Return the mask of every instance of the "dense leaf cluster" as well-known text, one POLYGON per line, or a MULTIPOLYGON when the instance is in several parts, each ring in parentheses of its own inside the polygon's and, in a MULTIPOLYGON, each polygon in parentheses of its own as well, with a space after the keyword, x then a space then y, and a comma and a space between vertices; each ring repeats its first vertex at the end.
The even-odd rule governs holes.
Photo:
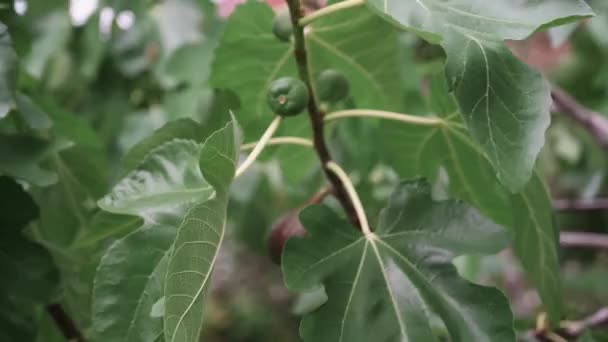
MULTIPOLYGON (((70 21, 67 1, 29 1, 25 14, 9 10, 0 15, 0 119, 0 269, 5 276, 0 299, 0 341, 142 341, 195 342, 212 319, 209 298, 223 243, 229 239, 241 240, 260 253, 271 220, 295 207, 307 236, 289 240, 280 259, 286 287, 295 293, 323 293, 323 299, 303 316, 299 331, 303 341, 515 341, 514 315, 506 297, 499 289, 474 283, 461 276, 452 261, 459 256, 496 254, 510 245, 552 322, 558 322, 563 310, 557 243, 559 239, 550 198, 537 163, 551 119, 551 88, 545 77, 514 56, 504 41, 523 40, 534 33, 594 15, 583 0, 451 0, 345 0, 315 12, 296 0, 288 1, 292 16, 304 8, 308 17, 296 18, 255 0, 239 5, 228 18, 219 18, 212 2, 184 0, 103 3, 81 27, 70 21), (72 336, 47 308, 61 306, 81 336, 72 336), (421 63, 418 48, 436 45, 439 52, 421 63), (320 200, 305 201, 320 190, 342 201, 320 200), (347 181, 319 157, 344 171, 347 181), (356 217, 342 203, 352 203, 356 217)), ((590 24, 590 35, 601 29, 590 24)))

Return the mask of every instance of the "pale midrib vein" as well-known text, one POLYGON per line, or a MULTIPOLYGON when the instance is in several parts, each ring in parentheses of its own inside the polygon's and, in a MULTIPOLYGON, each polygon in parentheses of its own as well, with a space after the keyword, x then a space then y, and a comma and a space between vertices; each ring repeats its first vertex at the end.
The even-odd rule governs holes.
POLYGON ((477 206, 481 207, 481 202, 477 197, 471 186, 467 180, 466 176, 459 159, 457 156, 458 155, 452 141, 447 132, 443 129, 440 130, 445 140, 448 150, 448 154, 452 160, 452 162, 460 179, 462 184, 471 197, 471 199, 477 206))
MULTIPOLYGON (((67 181, 63 181, 65 182, 60 182, 64 188, 67 193, 68 201, 74 212, 81 226, 85 226, 87 221, 84 216, 85 215, 78 204, 73 192, 67 181)), ((68 178, 69 178, 76 183, 80 183, 76 177, 72 173, 69 169, 63 162, 60 156, 57 153, 54 158, 58 170, 60 174, 64 174, 68 178)), ((85 192, 88 197, 90 196, 87 189, 85 192)))
POLYGON ((314 263, 310 265, 300 273, 296 279, 296 282, 303 278, 306 273, 313 269, 318 265, 332 258, 337 255, 342 253, 346 251, 360 243, 364 238, 360 237, 353 242, 341 248, 340 248, 326 256, 325 256, 314 263))
MULTIPOLYGON (((172 197, 180 195, 186 195, 190 196, 191 200, 183 201, 179 203, 187 203, 195 199, 195 194, 199 193, 203 195, 209 190, 213 190, 212 186, 208 185, 209 186, 191 189, 189 188, 184 188, 178 191, 170 191, 154 194, 138 196, 134 196, 127 198, 129 199, 115 201, 112 203, 121 202, 140 202, 138 201, 154 202, 158 199, 162 199, 164 197, 172 197)), ((113 212, 112 207, 124 207, 127 205, 120 205, 118 206, 114 205, 106 206, 102 204, 100 207, 105 210, 113 212)), ((173 204, 174 202, 168 203, 161 201, 158 206, 173 204)), ((131 205, 126 207, 132 207, 131 205)), ((135 207, 138 208, 137 204, 135 207)))
POLYGON ((343 316, 341 322, 341 328, 339 338, 339 342, 343 341, 345 322, 346 322, 354 294, 356 290, 362 271, 367 252, 368 247, 368 243, 365 243, 364 247, 358 268, 354 278, 351 290, 345 307, 343 316))
POLYGON ((499 169, 501 168, 499 155, 498 157, 499 150, 498 146, 494 139, 493 135, 492 124, 490 116, 490 108, 489 110, 490 102, 490 86, 491 81, 490 74, 490 67, 488 58, 485 49, 479 40, 472 36, 466 34, 467 37, 472 40, 478 45, 481 52, 483 56, 485 65, 486 73, 486 88, 484 96, 486 100, 485 109, 486 118, 488 127, 488 131, 490 143, 495 151, 496 155, 496 162, 499 169))
POLYGON ((405 324, 403 317, 401 316, 401 312, 389 281, 388 276, 386 273, 384 263, 375 243, 375 241, 379 241, 384 244, 381 240, 377 240, 376 236, 372 235, 373 236, 367 240, 371 245, 373 249, 380 267, 381 272, 386 283, 387 290, 391 299, 391 303, 394 309, 395 313, 400 329, 402 337, 406 337, 407 336, 405 324))
MULTIPOLYGON (((133 316, 130 321, 125 337, 126 338, 128 337, 133 326, 136 320, 136 316, 142 303, 142 298, 145 293, 145 290, 156 269, 162 262, 163 258, 167 257, 168 253, 170 249, 165 251, 159 261, 150 274, 145 276, 146 280, 143 287, 142 291, 137 301, 137 304, 133 312, 133 316)), ((184 223, 189 214, 193 211, 196 206, 195 204, 186 211, 186 212, 178 227, 181 227, 184 223)), ((116 242, 117 243, 127 238, 132 234, 136 234, 145 228, 145 224, 144 224, 131 234, 116 242)), ((107 253, 102 259, 101 265, 107 253)), ((107 251, 111 251, 111 246, 107 251)), ((149 229, 154 229, 153 227, 149 229)))
MULTIPOLYGON (((519 194, 526 206, 528 212, 530 216, 535 227, 535 231, 536 231, 538 235, 551 244, 551 239, 541 227, 542 227, 533 211, 529 200, 525 192, 519 194)), ((540 253, 534 253, 540 256, 540 263, 543 267, 547 268, 545 257, 545 244, 539 244, 540 253)), ((557 259, 556 250, 550 247, 551 256, 557 259)), ((556 278, 553 272, 549 272, 552 278, 556 278)), ((550 266, 548 270, 551 270, 550 266)), ((545 279, 542 276, 541 279, 545 279)))
MULTIPOLYGON (((425 286, 429 292, 433 292, 436 296, 445 299, 443 295, 432 286, 432 281, 429 281, 423 273, 403 255, 391 245, 380 239, 376 240, 380 243, 391 252, 398 258, 403 261, 404 264, 408 266, 413 273, 423 282, 428 284, 428 286, 425 286)), ((418 287, 412 280, 412 282, 419 292, 418 287)), ((424 298, 423 294, 418 293, 418 294, 424 298)), ((402 272, 407 273, 406 270, 402 272)))
POLYGON ((421 170, 422 164, 422 157, 423 153, 427 146, 427 145, 432 139, 435 135, 437 133, 437 129, 432 129, 430 133, 422 139, 421 143, 416 152, 416 159, 417 165, 416 172, 419 173, 423 173, 419 170, 421 170))
POLYGON ((84 239, 83 238, 84 242, 80 242, 77 240, 72 246, 72 248, 77 248, 83 246, 87 246, 94 243, 98 242, 108 237, 115 235, 119 232, 126 230, 132 226, 141 218, 138 216, 133 216, 125 223, 117 225, 114 229, 106 230, 101 234, 95 236, 95 239, 84 239))
POLYGON ((460 131, 454 127, 447 125, 446 127, 452 131, 454 135, 455 136, 459 137, 461 141, 462 142, 466 144, 476 152, 487 161, 489 162, 488 158, 486 157, 484 152, 479 146, 472 142, 470 138, 464 133, 460 131))
POLYGON ((381 240, 390 239, 409 236, 410 237, 416 237, 420 236, 425 237, 432 237, 437 238, 438 241, 440 237, 444 237, 444 234, 441 232, 431 232, 419 230, 411 230, 409 231, 404 231, 397 233, 384 234, 382 235, 377 235, 381 240))
MULTIPOLYGON (((209 269, 206 276, 198 290, 193 299, 180 317, 178 321, 175 326, 175 330, 173 331, 173 335, 170 342, 174 342, 178 331, 185 317, 190 311, 196 300, 201 294, 204 289, 207 282, 210 278, 212 271, 217 259, 218 253, 217 247, 213 258, 209 266, 209 269)), ((218 246, 221 246, 224 237, 225 231, 226 218, 224 214, 222 229, 222 232, 218 242, 218 246)))
MULTIPOLYGON (((190 311, 197 300, 200 296, 210 278, 218 256, 219 247, 222 244, 225 232, 226 219, 226 215, 225 211, 222 220, 222 228, 216 245, 210 241, 195 241, 198 243, 205 243, 211 246, 214 250, 213 258, 207 267, 207 271, 205 275, 201 274, 203 276, 203 280, 199 288, 187 307, 179 318, 175 326, 171 340, 174 341, 186 316, 190 311)), ((234 161, 213 145, 212 145, 207 148, 212 148, 218 156, 222 157, 227 160, 234 166, 234 161)), ((203 229, 209 229, 217 234, 217 230, 213 228, 213 225, 204 220, 191 218, 199 222, 204 226, 203 229)), ((194 241, 183 243, 173 254, 177 256, 182 247, 194 241)), ((184 228, 188 215, 186 215, 179 229, 180 231, 184 228)), ((176 273, 168 274, 167 280, 174 276, 176 273)), ((213 210, 208 206, 203 206, 207 210, 213 210)), ((199 204, 191 209, 200 208, 199 204)), ((226 128, 229 124, 223 127, 226 128)), ((206 142, 210 139, 208 138, 206 142)))
MULTIPOLYGON (((211 246, 212 249, 216 250, 218 249, 218 245, 217 245, 209 239, 210 240, 202 240, 190 241, 182 243, 177 249, 173 251, 173 257, 178 257, 178 256, 182 251, 182 249, 192 245, 204 245, 211 246)), ((168 274, 167 279, 168 279, 172 278, 176 273, 173 273, 169 275, 168 274)))
MULTIPOLYGON (((442 127, 440 130, 443 137, 444 137, 448 150, 448 154, 454 165, 456 170, 455 170, 459 177, 466 190, 470 195, 473 202, 479 205, 480 201, 476 197, 474 192, 467 181, 463 170, 457 157, 457 153, 454 147, 452 142, 444 128, 442 127)), ((437 132, 437 129, 433 129, 430 134, 423 139, 420 146, 417 151, 416 155, 417 165, 422 163, 421 153, 426 147, 426 145, 437 132)), ((451 130, 456 130, 449 124, 445 124, 446 127, 451 130)))
MULTIPOLYGON (((234 158, 225 154, 217 148, 213 146, 209 146, 208 148, 214 150, 216 153, 216 155, 222 158, 227 161, 232 167, 236 167, 236 165, 234 161, 234 158)), ((214 160, 214 158, 212 157, 206 157, 205 159, 201 158, 201 163, 214 160)), ((221 173, 222 170, 215 170, 211 169, 210 171, 214 174, 214 171, 218 171, 221 173)))

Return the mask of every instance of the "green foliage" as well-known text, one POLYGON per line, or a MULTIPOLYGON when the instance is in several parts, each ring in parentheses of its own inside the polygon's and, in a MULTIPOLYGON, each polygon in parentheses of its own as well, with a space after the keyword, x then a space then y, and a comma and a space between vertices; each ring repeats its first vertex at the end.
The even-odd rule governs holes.
POLYGON ((170 341, 198 341, 203 319, 204 302, 211 283, 211 276, 225 232, 228 197, 228 189, 233 179, 240 145, 236 122, 231 120, 225 127, 211 135, 206 141, 200 154, 200 167, 204 177, 214 189, 214 197, 191 208, 183 220, 173 244, 168 266, 165 290, 165 340, 170 341))
MULTIPOLYGON (((65 1, 28 1, 25 13, 16 14, 17 2, 0 10, 0 267, 5 276, 0 287, 0 341, 66 341, 74 337, 49 306, 61 309, 87 341, 150 341, 191 342, 217 337, 245 341, 274 339, 288 342, 299 330, 285 303, 298 303, 293 310, 301 320, 299 332, 303 341, 513 341, 526 335, 522 328, 535 312, 545 312, 553 323, 572 315, 570 291, 562 290, 560 260, 580 262, 576 253, 559 253, 559 227, 581 220, 554 214, 551 195, 589 198, 605 192, 606 154, 582 131, 558 117, 551 126, 551 79, 596 109, 606 109, 606 5, 599 1, 565 0, 480 1, 466 0, 348 0, 317 9, 310 1, 288 0, 289 11, 251 0, 237 6, 229 17, 220 17, 226 4, 204 0, 102 1, 87 20, 78 20, 65 1), (521 40, 549 28, 553 44, 572 44, 573 54, 554 73, 537 71, 514 55, 505 40, 521 40), (527 281, 541 299, 524 315, 510 281, 512 265, 505 247, 514 253, 527 281), (270 225, 282 216, 291 228, 271 234, 270 225), (267 257, 285 245, 280 271, 267 257), (453 265, 459 257, 474 262, 475 272, 453 265), (590 5, 599 15, 577 29, 577 21, 593 16, 590 5), (488 259, 502 266, 486 270, 488 259), (275 282, 282 276, 289 293, 275 282), (275 114, 293 118, 274 121, 275 114)), ((585 225, 606 227, 608 216, 594 212, 585 225)))
POLYGON ((432 179, 440 178, 441 172, 446 172, 449 179, 448 189, 451 195, 471 203, 494 221, 516 232, 514 246, 519 257, 531 280, 536 284, 545 303, 552 314, 557 315, 560 311, 560 303, 554 299, 561 297, 558 275, 558 265, 559 261, 556 251, 557 238, 551 215, 551 203, 544 186, 537 175, 533 175, 522 191, 512 195, 508 188, 501 183, 489 159, 471 137, 462 124, 453 99, 447 92, 447 88, 443 77, 435 77, 432 84, 432 99, 437 114, 446 120, 441 124, 434 127, 425 127, 405 124, 399 125, 389 123, 383 124, 384 158, 385 162, 394 167, 402 177, 408 178, 420 175, 432 179), (416 153, 406 154, 402 153, 404 147, 416 153))
POLYGON ((310 24, 310 32, 306 35, 307 47, 310 54, 310 61, 313 78, 317 79, 322 72, 327 69, 334 69, 346 75, 350 85, 350 93, 358 108, 370 108, 390 110, 400 110, 401 98, 403 88, 401 77, 408 69, 408 65, 403 65, 402 54, 399 43, 399 32, 393 27, 376 16, 371 11, 364 7, 354 7, 322 18, 310 24))
POLYGON ((498 290, 471 284, 459 278, 455 268, 450 262, 453 257, 465 253, 494 253, 502 249, 509 240, 505 230, 479 215, 474 209, 454 201, 434 202, 431 197, 429 184, 419 181, 399 185, 391 197, 388 207, 384 210, 374 233, 363 235, 326 207, 310 207, 300 215, 310 237, 303 240, 289 240, 284 254, 283 269, 287 286, 294 290, 311 290, 323 283, 329 300, 318 310, 305 317, 300 330, 305 341, 392 341, 404 339, 419 341, 438 341, 429 324, 429 309, 439 315, 453 341, 513 341, 512 316, 504 297, 498 290), (488 308, 493 308, 491 317, 487 315, 488 308))
POLYGON ((57 175, 52 171, 43 168, 39 165, 56 151, 61 149, 65 146, 60 142, 20 135, 14 135, 0 135, 0 152, 7 157, 0 161, 0 169, 3 173, 39 186, 47 186, 57 182, 57 175))
MULTIPOLYGON (((218 159, 234 163, 235 157, 235 124, 231 121, 226 127, 208 136, 202 144, 174 135, 171 140, 151 149, 138 166, 121 180, 109 195, 100 200, 99 206, 107 211, 118 214, 137 215, 144 221, 140 227, 112 244, 102 258, 97 272, 93 298, 93 322, 95 329, 95 340, 108 340, 143 341, 154 339, 163 329, 163 313, 150 319, 150 312, 162 302, 167 315, 165 326, 173 325, 172 330, 167 329, 168 340, 175 338, 174 333, 185 339, 181 326, 183 318, 198 320, 200 326, 202 312, 185 310, 181 300, 173 300, 183 295, 182 282, 174 283, 172 274, 189 273, 197 276, 201 271, 175 271, 176 268, 191 267, 193 258, 200 262, 201 256, 193 255, 189 248, 181 248, 190 244, 198 245, 193 239, 206 239, 199 243, 216 247, 214 255, 222 239, 227 187, 231 180, 230 166, 222 163, 211 163, 210 160, 218 159), (124 277, 133 279, 128 282, 116 281, 124 277), (197 231, 202 229, 203 238, 197 235, 197 231), (177 316, 177 321, 168 319, 177 316)), ((200 293, 204 289, 213 266, 211 259, 195 268, 207 267, 205 279, 198 279, 191 284, 200 284, 201 288, 187 298, 199 301, 205 296, 200 293)), ((193 307, 193 303, 187 303, 186 308, 193 307)), ((196 338, 198 334, 191 335, 187 338, 196 338)), ((209 250, 204 250, 204 254, 208 256, 209 250)))
MULTIPOLYGON (((244 141, 253 141, 262 134, 265 128, 273 119, 266 102, 267 91, 274 80, 281 77, 296 76, 296 64, 292 57, 293 53, 293 46, 277 40, 272 33, 272 24, 274 15, 271 9, 263 4, 250 1, 238 7, 229 20, 215 54, 210 81, 214 87, 222 89, 229 89, 235 92, 238 96, 242 105, 240 110, 236 114, 244 133, 244 141)), ((298 124, 294 122, 282 129, 294 127, 298 124)), ((305 123, 306 118, 300 118, 301 122, 305 123)))
POLYGON ((463 117, 473 136, 486 152, 489 158, 496 167, 500 180, 514 192, 520 191, 531 176, 535 161, 544 141, 543 135, 549 124, 550 88, 540 75, 512 56, 502 42, 506 39, 524 39, 540 27, 548 27, 592 15, 590 8, 583 1, 560 1, 556 3, 547 1, 527 1, 516 3, 506 0, 496 1, 483 6, 475 6, 472 0, 461 0, 448 4, 433 0, 422 0, 411 6, 400 6, 399 0, 389 1, 366 0, 367 4, 386 18, 402 27, 412 30, 429 41, 442 43, 448 57, 446 73, 462 112, 463 117))
POLYGON ((59 278, 56 268, 52 261, 48 252, 41 246, 28 239, 23 233, 23 228, 38 217, 38 207, 31 197, 15 182, 11 178, 3 176, 0 179, 0 190, 3 195, 0 201, 0 253, 3 257, 0 261, 0 270, 11 277, 6 277, 0 286, 3 295, 0 299, 0 338, 7 341, 22 340, 33 340, 37 330, 30 325, 39 320, 37 312, 41 305, 47 304, 54 297, 59 278))
POLYGON ((3 23, 0 26, 0 60, 2 63, 0 70, 0 88, 2 92, 0 94, 0 119, 6 117, 11 110, 16 106, 15 102, 17 77, 18 57, 14 51, 7 27, 3 23))

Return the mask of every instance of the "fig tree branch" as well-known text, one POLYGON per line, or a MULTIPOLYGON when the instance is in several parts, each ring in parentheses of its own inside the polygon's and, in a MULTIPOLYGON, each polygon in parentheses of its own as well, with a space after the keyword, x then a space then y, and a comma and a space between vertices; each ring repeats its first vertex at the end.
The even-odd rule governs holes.
POLYGON ((81 342, 85 342, 84 337, 75 324, 71 318, 65 311, 61 305, 57 303, 51 304, 46 307, 46 310, 53 320, 58 329, 61 331, 66 340, 70 341, 81 342))
POLYGON ((328 169, 327 165, 332 159, 324 137, 324 127, 323 114, 319 108, 315 98, 309 66, 303 27, 298 24, 303 15, 303 11, 299 0, 287 0, 287 2, 293 27, 294 55, 298 69, 299 78, 305 83, 311 95, 307 106, 309 118, 312 126, 314 147, 321 162, 322 167, 327 178, 334 189, 336 197, 352 222, 358 227, 360 227, 354 206, 346 190, 338 177, 328 169))
POLYGON ((563 112, 589 132, 601 148, 608 149, 608 119, 601 114, 585 107, 579 103, 570 95, 560 88, 554 87, 551 94, 554 102, 555 109, 560 112, 563 112))
POLYGON ((608 327, 608 307, 604 307, 587 317, 577 321, 562 321, 559 328, 553 331, 548 329, 538 328, 534 331, 530 332, 530 334, 540 341, 550 341, 552 342, 558 340, 557 338, 561 338, 561 341, 567 341, 566 338, 571 339, 577 338, 583 335, 587 330, 597 328, 608 327))
POLYGON ((608 327, 608 307, 604 307, 591 315, 581 320, 577 321, 569 321, 563 322, 562 326, 564 330, 566 336, 572 338, 581 336, 587 329, 603 327, 608 327))
POLYGON ((331 189, 327 187, 323 187, 318 191, 308 200, 307 205, 319 204, 320 203, 330 194, 331 194, 332 189, 331 189))
POLYGON ((608 198, 594 198, 592 199, 558 199, 554 200, 554 208, 559 211, 589 211, 604 210, 608 210, 608 198))
POLYGON ((581 232, 560 232, 560 245, 563 247, 570 247, 593 248, 604 249, 608 250, 608 235, 604 234, 581 232))

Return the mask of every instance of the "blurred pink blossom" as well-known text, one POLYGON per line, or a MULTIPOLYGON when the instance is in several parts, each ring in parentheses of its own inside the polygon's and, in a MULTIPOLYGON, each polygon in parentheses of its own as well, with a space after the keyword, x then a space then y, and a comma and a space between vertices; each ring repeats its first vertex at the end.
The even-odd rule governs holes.
MULTIPOLYGON (((247 0, 220 0, 218 4, 218 13, 220 17, 225 18, 229 16, 239 4, 243 3, 247 0)), ((285 0, 267 0, 267 3, 276 10, 277 9, 283 7, 285 4, 285 0)))

